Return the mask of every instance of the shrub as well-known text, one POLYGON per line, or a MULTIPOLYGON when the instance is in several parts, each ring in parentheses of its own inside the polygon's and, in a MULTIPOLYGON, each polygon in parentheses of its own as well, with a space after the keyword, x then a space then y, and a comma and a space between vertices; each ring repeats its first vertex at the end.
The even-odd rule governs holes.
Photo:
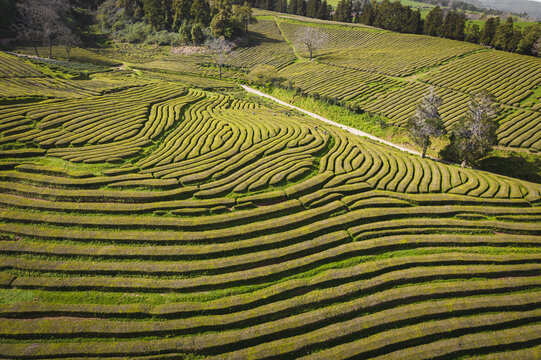
POLYGON ((120 37, 119 35, 120 40, 131 43, 138 43, 146 41, 149 36, 153 31, 151 26, 142 22, 138 22, 133 24, 128 25, 124 30, 120 32, 120 37))
POLYGON ((172 45, 180 43, 181 39, 181 35, 174 33, 165 31, 161 31, 156 33, 155 33, 148 37, 146 41, 146 42, 150 44, 163 45, 172 45))

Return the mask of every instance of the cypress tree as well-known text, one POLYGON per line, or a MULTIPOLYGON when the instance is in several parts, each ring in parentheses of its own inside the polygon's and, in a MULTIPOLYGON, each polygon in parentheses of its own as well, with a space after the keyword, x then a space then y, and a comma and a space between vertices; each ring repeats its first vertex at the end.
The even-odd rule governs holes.
POLYGON ((424 28, 424 34, 431 36, 441 36, 443 28, 443 13, 442 9, 438 6, 437 6, 429 12, 425 21, 424 28))
POLYGON ((314 18, 316 17, 319 9, 320 3, 318 0, 309 0, 307 1, 306 16, 314 18))
POLYGON ((300 16, 305 16, 306 14, 306 0, 297 0, 297 3, 296 14, 300 16))
POLYGON ((325 20, 329 20, 330 19, 330 15, 331 9, 330 5, 328 5, 326 0, 323 0, 318 10, 318 13, 316 17, 319 19, 325 20))
POLYGON ((275 11, 283 13, 286 13, 288 9, 287 8, 287 0, 279 0, 276 2, 275 11))
POLYGON ((209 26, 211 19, 211 11, 209 3, 205 0, 194 0, 190 10, 190 14, 195 24, 200 24, 205 27, 209 26))
POLYGON ((297 0, 290 0, 288 6, 288 10, 286 11, 290 14, 296 14, 297 10, 297 0))
POLYGON ((362 14, 360 16, 359 21, 363 24, 371 26, 374 24, 375 19, 377 15, 377 2, 373 1, 374 2, 367 2, 363 8, 362 14))
POLYGON ((481 33, 480 42, 480 44, 487 46, 489 46, 492 44, 495 33, 500 21, 499 17, 495 17, 497 18, 489 18, 486 22, 484 27, 481 33))

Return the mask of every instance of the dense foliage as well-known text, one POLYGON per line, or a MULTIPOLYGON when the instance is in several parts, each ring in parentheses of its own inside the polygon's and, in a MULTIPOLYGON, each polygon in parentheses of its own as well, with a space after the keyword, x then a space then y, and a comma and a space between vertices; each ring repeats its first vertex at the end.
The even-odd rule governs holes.
POLYGON ((145 42, 162 43, 162 39, 170 43, 199 44, 211 34, 217 37, 222 36, 232 39, 247 33, 249 23, 253 21, 251 7, 247 2, 242 5, 233 4, 228 0, 222 0, 211 3, 207 0, 146 0, 142 1, 132 0, 108 0, 98 9, 98 19, 103 30, 114 33, 121 40, 131 42, 145 42), (157 32, 161 34, 157 40, 149 37, 152 32, 157 32))

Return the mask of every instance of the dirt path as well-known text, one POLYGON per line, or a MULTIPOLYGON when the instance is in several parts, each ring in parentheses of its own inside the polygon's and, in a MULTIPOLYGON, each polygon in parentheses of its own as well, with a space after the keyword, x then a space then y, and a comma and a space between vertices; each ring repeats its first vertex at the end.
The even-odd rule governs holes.
POLYGON ((384 144, 402 151, 412 154, 420 156, 420 152, 415 151, 395 144, 354 128, 340 124, 316 114, 303 109, 293 105, 287 103, 269 95, 245 85, 241 85, 246 91, 269 99, 274 101, 284 106, 294 109, 310 116, 324 122, 338 127, 352 134, 359 136, 366 137, 370 139, 384 144))

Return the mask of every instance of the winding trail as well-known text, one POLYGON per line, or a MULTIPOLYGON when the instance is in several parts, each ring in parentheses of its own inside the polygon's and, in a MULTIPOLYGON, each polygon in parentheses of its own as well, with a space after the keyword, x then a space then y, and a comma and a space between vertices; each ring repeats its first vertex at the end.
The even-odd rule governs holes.
POLYGON ((370 139, 384 144, 402 151, 412 154, 420 156, 421 154, 420 152, 403 147, 372 135, 354 128, 338 123, 316 114, 303 109, 280 100, 267 94, 255 89, 245 85, 240 85, 243 89, 250 93, 256 94, 256 95, 267 98, 280 104, 287 107, 294 109, 310 116, 324 122, 338 127, 352 134, 359 136, 366 137, 370 139))

